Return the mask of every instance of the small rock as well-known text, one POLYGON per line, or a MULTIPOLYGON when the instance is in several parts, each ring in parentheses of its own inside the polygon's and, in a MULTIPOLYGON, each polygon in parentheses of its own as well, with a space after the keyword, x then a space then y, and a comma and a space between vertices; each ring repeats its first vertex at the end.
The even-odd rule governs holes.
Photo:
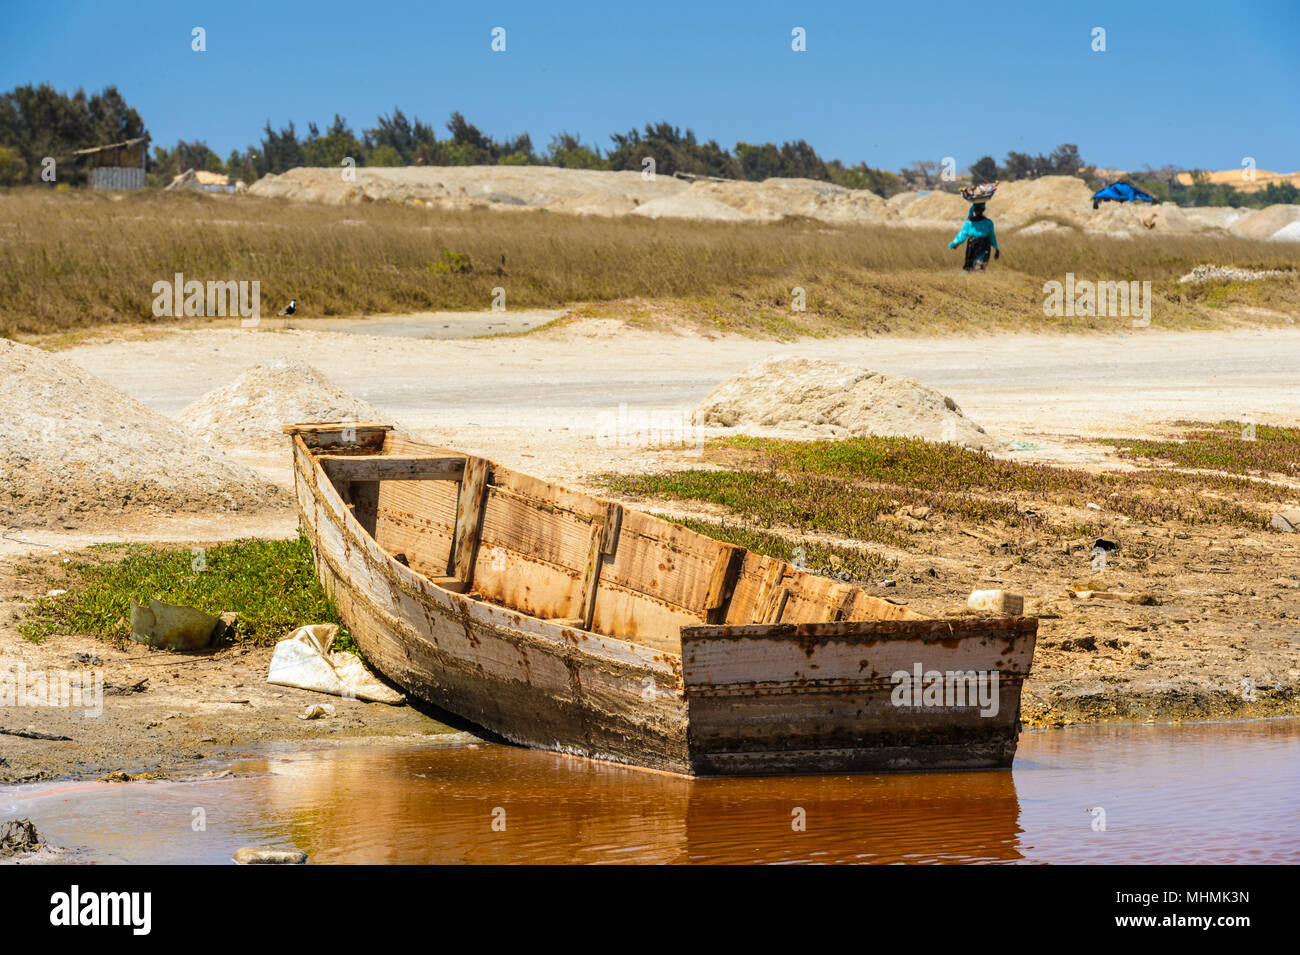
POLYGON ((1296 533, 1300 525, 1300 509, 1288 509, 1272 514, 1270 525, 1273 529, 1286 533, 1296 533))
POLYGON ((1059 643, 1059 647, 1063 650, 1076 652, 1079 651, 1087 651, 1091 652, 1096 650, 1096 640, 1094 636, 1084 636, 1064 639, 1059 643))
POLYGON ((332 718, 336 712, 334 705, 329 703, 320 703, 309 705, 304 712, 298 715, 298 719, 311 720, 323 718, 332 718))
POLYGON ((30 818, 23 818, 6 822, 0 826, 0 857, 23 854, 34 851, 45 843, 30 818))
POLYGON ((221 642, 235 639, 238 620, 238 613, 231 611, 227 611, 220 614, 218 618, 219 622, 214 629, 210 642, 215 644, 221 642))
POLYGON ((970 611, 977 613, 986 613, 1002 616, 1021 616, 1024 611, 1024 596, 998 589, 994 590, 975 590, 968 596, 967 607, 970 611))
POLYGON ((295 865, 306 864, 308 857, 304 851, 294 848, 269 848, 245 847, 236 851, 233 856, 234 863, 241 865, 256 865, 260 864, 283 865, 295 865))

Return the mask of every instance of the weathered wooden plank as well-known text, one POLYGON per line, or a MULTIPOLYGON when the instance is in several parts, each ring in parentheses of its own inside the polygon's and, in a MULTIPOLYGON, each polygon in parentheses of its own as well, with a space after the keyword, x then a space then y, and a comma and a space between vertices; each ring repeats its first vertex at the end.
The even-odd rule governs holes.
POLYGON ((767 614, 767 622, 771 623, 780 622, 784 617, 791 593, 789 587, 781 586, 776 592, 774 598, 769 606, 767 614))
POLYGON ((458 490, 458 485, 449 482, 386 481, 377 483, 379 499, 374 538, 387 551, 406 553, 409 567, 418 572, 430 576, 446 574, 452 549, 458 490))
POLYGON ((374 422, 317 422, 311 423, 285 424, 281 426, 282 433, 293 435, 300 435, 327 433, 344 430, 357 431, 377 431, 388 432, 392 430, 392 426, 384 423, 374 422))
POLYGON ((581 616, 583 629, 590 630, 593 622, 603 559, 602 545, 604 538, 603 522, 592 522, 588 554, 583 574, 584 588, 581 616))
POLYGON ((719 554, 707 588, 704 602, 705 618, 706 623, 724 623, 727 617, 728 606, 743 566, 747 551, 742 547, 722 543, 719 547, 719 554))
MULTIPOLYGON (((345 487, 339 487, 340 495, 352 506, 354 515, 363 528, 373 536, 377 529, 378 510, 381 485, 379 481, 358 480, 351 482, 344 482, 345 487)), ((336 481, 336 487, 340 483, 336 481)))
POLYGON ((896 619, 923 619, 922 615, 903 604, 886 599, 873 596, 859 590, 847 619, 855 621, 877 619, 883 620, 896 619))
POLYGON ((603 523, 601 546, 601 553, 605 555, 612 555, 616 552, 622 523, 623 509, 621 505, 613 502, 607 502, 603 523))
POLYGON ((480 539, 480 530, 488 488, 491 462, 483 458, 474 457, 467 460, 458 498, 454 542, 448 576, 459 577, 468 585, 472 583, 475 557, 480 539))
POLYGON ((498 466, 494 471, 493 486, 527 498, 544 507, 566 511, 580 516, 589 521, 600 517, 605 513, 608 502, 596 497, 568 489, 556 484, 506 468, 498 466))
POLYGON ((336 481, 437 480, 460 480, 465 472, 465 457, 398 457, 383 455, 321 455, 318 459, 329 476, 336 481))
POLYGON ((607 504, 603 518, 593 523, 591 541, 586 565, 584 571, 584 597, 581 617, 583 629, 590 630, 593 625, 603 567, 616 552, 622 521, 622 506, 612 502, 607 504))
POLYGON ((585 569, 593 521, 567 510, 548 506, 532 498, 522 496, 493 484, 487 495, 482 524, 481 547, 496 546, 521 555, 578 572, 585 569))
POLYGON ((976 617, 959 617, 949 619, 889 620, 883 619, 817 623, 784 623, 716 626, 699 625, 688 628, 686 635, 697 638, 733 637, 783 639, 793 636, 854 638, 865 637, 883 640, 899 638, 933 641, 953 640, 955 634, 1011 634, 1036 633, 1037 617, 980 618, 976 617))
POLYGON ((609 634, 676 655, 680 653, 679 631, 682 627, 698 625, 702 622, 700 615, 637 591, 627 589, 603 576, 593 619, 590 629, 603 634, 609 634))
POLYGON ((839 605, 833 609, 832 614, 829 619, 833 621, 842 621, 850 618, 853 608, 860 593, 859 589, 855 587, 845 587, 839 605))
POLYGON ((773 605, 781 596, 780 583, 790 568, 785 562, 770 558, 765 558, 766 562, 753 603, 753 621, 757 623, 766 623, 773 619, 773 605))
POLYGON ((655 600, 662 601, 703 618, 705 597, 717 557, 719 543, 683 528, 638 512, 624 510, 616 551, 603 570, 604 579, 625 589, 642 593, 655 600))
POLYGON ((304 447, 314 449, 332 449, 381 450, 392 428, 388 425, 379 423, 314 423, 282 426, 282 431, 303 442, 304 447))

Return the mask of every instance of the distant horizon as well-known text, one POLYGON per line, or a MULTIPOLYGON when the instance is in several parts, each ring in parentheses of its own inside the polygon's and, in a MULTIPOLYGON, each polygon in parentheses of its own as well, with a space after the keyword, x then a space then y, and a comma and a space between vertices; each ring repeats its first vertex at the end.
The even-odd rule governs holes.
POLYGON ((1261 0, 1231 14, 1234 28, 1207 34, 1204 24, 1222 19, 1221 6, 1200 0, 1178 5, 1103 2, 1077 13, 1015 3, 981 12, 979 37, 950 25, 968 21, 970 7, 944 0, 920 22, 910 11, 835 3, 816 6, 755 2, 731 12, 685 4, 612 8, 583 1, 546 12, 514 1, 481 13, 450 5, 392 3, 384 20, 357 17, 354 5, 335 0, 271 6, 236 0, 219 9, 145 0, 128 8, 83 0, 52 9, 37 4, 14 7, 0 46, 0 92, 45 82, 66 93, 115 86, 144 119, 154 146, 201 140, 221 156, 259 144, 264 124, 327 127, 338 112, 357 134, 396 108, 431 125, 442 139, 447 116, 457 110, 495 140, 529 133, 539 153, 556 133, 569 132, 605 153, 610 135, 664 120, 732 150, 736 144, 807 140, 823 159, 896 171, 915 161, 953 157, 960 171, 985 154, 1001 162, 1009 151, 1046 154, 1061 143, 1076 143, 1084 160, 1100 169, 1134 171, 1148 167, 1229 171, 1251 158, 1259 171, 1300 171, 1300 134, 1293 99, 1300 77, 1293 40, 1300 31, 1300 8, 1283 0, 1261 0), (1214 68, 1188 67, 1192 51, 1210 57, 1214 68), (505 28, 505 51, 491 50, 496 26, 505 28), (792 50, 794 27, 804 29, 805 51, 792 50), (204 51, 192 50, 195 27, 203 28, 204 51))

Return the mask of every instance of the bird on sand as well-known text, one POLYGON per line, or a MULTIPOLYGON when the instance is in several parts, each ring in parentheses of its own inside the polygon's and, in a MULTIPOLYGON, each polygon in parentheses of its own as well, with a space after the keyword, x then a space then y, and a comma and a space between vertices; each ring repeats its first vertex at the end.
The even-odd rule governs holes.
POLYGON ((294 314, 296 310, 296 299, 291 299, 288 305, 277 313, 278 316, 290 316, 294 314))

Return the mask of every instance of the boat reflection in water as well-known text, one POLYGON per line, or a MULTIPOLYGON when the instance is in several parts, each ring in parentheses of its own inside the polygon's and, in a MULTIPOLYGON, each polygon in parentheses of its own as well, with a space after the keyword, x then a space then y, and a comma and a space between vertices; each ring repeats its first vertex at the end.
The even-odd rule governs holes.
POLYGON ((280 831, 319 862, 591 863, 629 861, 656 863, 984 861, 1018 861, 1018 805, 1013 774, 1005 771, 754 779, 697 779, 513 748, 486 746, 472 752, 449 748, 292 761, 278 765, 265 785, 263 809, 281 821, 280 831), (407 774, 407 784, 385 785, 384 776, 407 774), (366 793, 362 801, 344 795, 366 793))

